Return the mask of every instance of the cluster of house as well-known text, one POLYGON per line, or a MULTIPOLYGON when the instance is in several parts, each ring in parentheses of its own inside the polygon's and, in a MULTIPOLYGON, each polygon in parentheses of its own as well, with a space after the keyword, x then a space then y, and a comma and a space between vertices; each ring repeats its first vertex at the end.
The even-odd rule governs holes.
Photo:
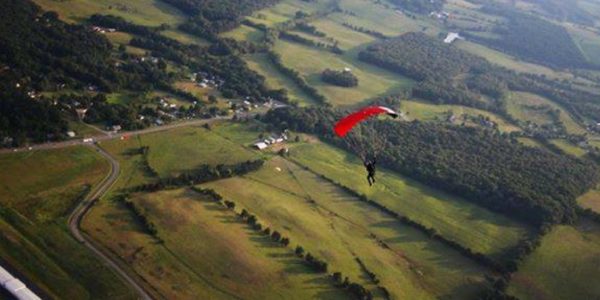
POLYGON ((190 77, 191 81, 196 82, 199 87, 204 88, 210 87, 217 88, 225 83, 225 81, 217 76, 209 74, 210 73, 200 71, 200 72, 193 73, 190 77))
POLYGON ((272 135, 265 139, 261 141, 254 143, 254 147, 259 150, 263 150, 269 147, 269 146, 278 144, 283 143, 283 142, 288 140, 288 137, 286 133, 282 133, 281 135, 272 135))
POLYGON ((29 289, 23 282, 16 278, 11 275, 7 270, 0 266, 0 283, 5 290, 12 295, 15 299, 24 300, 40 300, 42 299, 29 289))
POLYGON ((107 32, 111 33, 116 32, 116 29, 112 28, 106 28, 98 26, 92 26, 92 31, 99 33, 105 34, 107 32))

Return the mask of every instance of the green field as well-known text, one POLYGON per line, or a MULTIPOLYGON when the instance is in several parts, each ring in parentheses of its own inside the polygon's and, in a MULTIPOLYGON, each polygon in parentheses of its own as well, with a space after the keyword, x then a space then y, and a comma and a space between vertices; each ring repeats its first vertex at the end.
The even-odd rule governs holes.
POLYGON ((47 297, 75 299, 97 298, 114 299, 134 299, 133 294, 114 273, 71 236, 66 226, 69 213, 88 191, 107 175, 109 168, 108 163, 91 149, 84 147, 71 147, 59 150, 33 151, 0 155, 0 201, 2 205, 0 212, 0 256, 4 263, 18 270, 21 275, 41 289, 47 297))
POLYGON ((137 24, 147 26, 158 26, 162 24, 176 25, 184 21, 184 16, 176 9, 158 0, 145 0, 129 1, 125 2, 116 0, 33 0, 45 10, 57 12, 62 20, 69 22, 77 23, 83 21, 93 14, 105 14, 118 16, 137 24))
POLYGON ((285 22, 294 18, 297 11, 301 11, 305 13, 314 13, 325 9, 333 4, 334 0, 313 1, 315 2, 298 0, 283 0, 275 5, 256 12, 246 18, 256 23, 263 24, 272 27, 280 23, 285 22))
POLYGON ((324 274, 314 273, 293 255, 292 249, 279 246, 263 236, 252 231, 236 217, 234 213, 215 203, 189 190, 182 189, 148 194, 135 195, 134 201, 145 213, 148 219, 155 224, 162 243, 155 243, 149 236, 141 237, 139 231, 127 228, 107 242, 121 254, 130 259, 129 264, 133 266, 136 272, 152 285, 157 293, 168 299, 263 299, 270 298, 307 299, 323 297, 329 299, 344 299, 349 296, 333 287, 324 274))
POLYGON ((354 258, 360 258, 370 270, 376 273, 381 282, 392 294, 393 298, 406 299, 419 299, 448 296, 463 299, 473 297, 483 286, 482 275, 486 270, 440 243, 432 241, 424 234, 399 222, 356 198, 315 174, 279 157, 274 157, 259 171, 244 176, 208 183, 201 186, 212 188, 257 216, 260 222, 289 236, 293 244, 300 244, 308 251, 326 260, 332 271, 339 271, 352 280, 372 287, 354 258))
POLYGON ((493 256, 499 256, 507 249, 516 244, 518 240, 529 232, 528 227, 459 198, 428 187, 384 169, 378 170, 377 184, 372 187, 368 186, 364 168, 357 158, 345 152, 322 143, 314 142, 300 145, 291 149, 291 158, 308 167, 312 170, 333 179, 366 195, 371 199, 426 226, 434 228, 443 236, 459 243, 476 251, 493 256))
MULTIPOLYGON (((350 51, 356 47, 377 41, 375 40, 377 39, 369 35, 351 30, 328 18, 329 19, 320 19, 315 21, 310 24, 313 25, 320 31, 326 34, 326 36, 334 39, 339 42, 338 46, 345 51, 350 51)), ((330 42, 327 44, 331 44, 330 42)))
POLYGON ((577 201, 579 205, 585 208, 589 208, 596 212, 600 213, 600 188, 596 187, 578 198, 577 201))
POLYGON ((560 112, 559 118, 564 125, 568 133, 573 134, 583 134, 587 131, 573 119, 567 111, 560 106, 546 98, 530 93, 518 92, 514 92, 506 98, 507 107, 507 112, 517 119, 525 122, 530 121, 539 125, 547 124, 552 122, 551 118, 547 113, 537 110, 528 108, 527 106, 535 106, 546 105, 560 112))
POLYGON ((285 88, 288 92, 288 96, 290 100, 298 102, 302 106, 316 103, 307 95, 290 79, 277 70, 276 68, 264 54, 254 54, 245 56, 244 59, 250 68, 266 78, 266 85, 271 89, 278 89, 285 88))
POLYGON ((191 35, 181 31, 179 30, 171 29, 169 30, 161 31, 161 34, 165 36, 178 41, 184 44, 193 44, 201 46, 206 46, 210 44, 209 42, 197 36, 191 35))
POLYGON ((226 38, 231 38, 240 41, 246 41, 253 42, 257 43, 263 41, 264 33, 254 28, 244 25, 242 25, 230 31, 224 33, 220 35, 226 38))
POLYGON ((465 122, 462 116, 465 115, 475 117, 482 116, 488 118, 495 123, 498 124, 498 129, 503 132, 511 132, 520 131, 520 128, 508 122, 502 118, 492 113, 477 109, 459 105, 437 105, 421 101, 415 101, 405 100, 401 102, 400 110, 405 113, 408 120, 437 121, 447 121, 450 115, 455 115, 456 117, 455 124, 462 124, 463 122, 467 125, 475 125, 470 121, 465 122))
POLYGON ((584 220, 575 227, 562 225, 556 226, 550 233, 543 238, 541 246, 525 259, 523 264, 517 273, 513 275, 508 291, 512 295, 516 296, 520 299, 596 299, 600 298, 600 287, 596 280, 600 274, 600 224, 584 220))
POLYGON ((379 68, 366 63, 361 62, 349 51, 342 55, 337 55, 328 51, 320 50, 295 43, 284 41, 277 41, 274 51, 281 55, 283 63, 287 66, 298 71, 307 81, 311 85, 318 89, 333 105, 340 106, 350 106, 359 104, 374 97, 392 94, 401 90, 410 88, 414 82, 407 78, 379 68), (338 70, 346 68, 351 68, 353 74, 358 78, 359 82, 357 87, 349 88, 339 87, 323 83, 320 78, 320 74, 327 68, 338 70))
POLYGON ((420 19, 414 20, 401 13, 397 12, 391 8, 387 8, 382 5, 376 4, 370 1, 356 0, 345 0, 340 3, 340 9, 352 12, 353 15, 335 12, 329 16, 340 24, 347 23, 353 25, 380 32, 388 36, 396 36, 407 32, 416 31, 421 31, 427 27, 426 33, 437 34, 438 30, 433 23, 429 23, 428 20, 420 19))
POLYGON ((549 140, 549 142, 556 146, 565 153, 571 155, 578 157, 580 157, 584 156, 587 152, 587 151, 577 146, 572 144, 566 140, 562 139, 551 139, 553 140, 549 140))
POLYGON ((572 38, 579 47, 581 51, 586 58, 590 63, 599 64, 600 62, 600 35, 588 29, 578 27, 573 25, 568 25, 570 26, 565 26, 571 35, 572 38))
POLYGON ((454 43, 456 47, 486 59, 490 62, 515 71, 521 73, 529 73, 543 75, 554 78, 563 79, 569 79, 573 78, 572 74, 555 71, 547 67, 522 61, 510 55, 497 51, 476 43, 468 41, 463 41, 459 40, 454 43))

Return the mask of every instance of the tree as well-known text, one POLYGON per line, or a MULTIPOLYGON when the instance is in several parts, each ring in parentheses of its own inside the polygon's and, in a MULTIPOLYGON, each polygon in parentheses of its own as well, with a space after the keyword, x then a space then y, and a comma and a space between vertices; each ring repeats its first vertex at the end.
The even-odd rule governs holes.
POLYGON ((304 250, 302 246, 297 246, 295 249, 295 254, 300 257, 304 254, 304 250))

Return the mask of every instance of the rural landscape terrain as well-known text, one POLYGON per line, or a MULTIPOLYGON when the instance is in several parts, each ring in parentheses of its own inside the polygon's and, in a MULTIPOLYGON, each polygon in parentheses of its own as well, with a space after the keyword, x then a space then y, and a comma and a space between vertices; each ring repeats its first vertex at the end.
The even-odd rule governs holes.
POLYGON ((0 0, 0 286, 0 299, 600 299, 600 0, 0 0), (375 117, 360 125, 347 138, 336 135, 333 128, 340 118, 367 106, 382 106, 397 112, 398 118, 375 117), (376 182, 371 186, 365 169, 366 155, 377 160, 376 182))

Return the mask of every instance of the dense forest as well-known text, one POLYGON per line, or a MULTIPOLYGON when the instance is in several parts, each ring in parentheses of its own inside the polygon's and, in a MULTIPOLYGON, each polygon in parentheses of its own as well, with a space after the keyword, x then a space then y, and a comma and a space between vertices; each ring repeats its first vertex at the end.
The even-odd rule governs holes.
POLYGON ((512 10, 504 6, 486 5, 482 10, 489 13, 502 16, 509 20, 505 23, 495 27, 494 32, 501 38, 483 38, 469 35, 469 38, 479 41, 489 46, 519 57, 526 60, 556 68, 586 68, 588 65, 583 55, 564 27, 552 23, 541 18, 512 10))
MULTIPOLYGON (((469 200, 512 217, 537 226, 541 226, 559 222, 573 222, 576 217, 576 198, 595 184, 599 178, 600 172, 595 165, 569 157, 557 155, 544 150, 524 146, 507 136, 499 134, 492 130, 482 130, 477 128, 448 126, 430 123, 410 122, 382 122, 374 122, 375 130, 386 138, 387 146, 379 158, 382 165, 430 185, 462 196, 469 200)), ((270 111, 264 118, 265 122, 295 130, 317 134, 342 147, 347 147, 343 141, 333 137, 331 128, 342 112, 324 108, 287 108, 270 111)))

